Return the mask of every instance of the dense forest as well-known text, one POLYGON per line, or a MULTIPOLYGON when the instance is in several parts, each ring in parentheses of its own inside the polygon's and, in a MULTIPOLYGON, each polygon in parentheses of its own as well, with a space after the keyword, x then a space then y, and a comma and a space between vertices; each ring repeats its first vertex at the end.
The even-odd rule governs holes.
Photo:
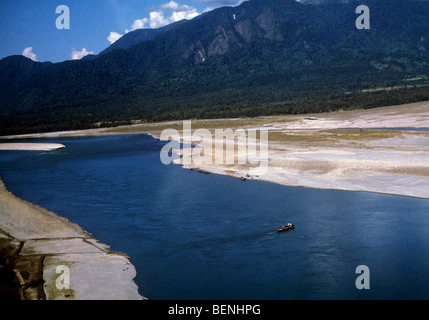
POLYGON ((355 26, 357 2, 311 5, 304 5, 292 0, 250 0, 237 7, 224 7, 154 33, 138 31, 115 43, 115 47, 89 59, 42 65, 22 61, 23 57, 7 58, 0 61, 1 84, 0 93, 0 135, 79 129, 129 124, 136 120, 147 122, 199 118, 252 117, 285 114, 300 114, 373 107, 429 100, 429 2, 397 0, 367 0, 371 10, 371 30, 357 30, 355 26), (6 75, 21 74, 14 82, 5 81, 6 75))

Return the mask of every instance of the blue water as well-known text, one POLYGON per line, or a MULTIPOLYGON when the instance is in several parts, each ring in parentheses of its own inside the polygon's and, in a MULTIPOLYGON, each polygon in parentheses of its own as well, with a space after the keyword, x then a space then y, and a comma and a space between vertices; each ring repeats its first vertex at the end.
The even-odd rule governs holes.
POLYGON ((70 219, 104 243, 110 244, 113 250, 127 253, 137 270, 136 282, 142 294, 150 299, 232 299, 429 299, 429 200, 360 192, 349 192, 288 187, 256 181, 242 181, 224 176, 208 175, 184 169, 174 165, 164 166, 159 159, 162 143, 145 135, 126 135, 122 136, 75 138, 42 141, 63 143, 67 148, 51 152, 0 152, 0 174, 8 189, 21 198, 33 202, 70 219), (354 284, 359 275, 354 272, 358 265, 367 265, 370 271, 370 290, 358 290, 354 284), (278 234, 272 230, 288 222, 295 222, 295 230, 278 234))

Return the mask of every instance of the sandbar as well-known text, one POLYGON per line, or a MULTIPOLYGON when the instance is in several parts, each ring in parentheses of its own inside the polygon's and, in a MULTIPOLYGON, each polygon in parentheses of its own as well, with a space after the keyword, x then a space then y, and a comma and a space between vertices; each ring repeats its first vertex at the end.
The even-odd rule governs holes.
POLYGON ((126 254, 111 251, 108 245, 100 243, 80 227, 66 219, 35 205, 18 198, 8 191, 0 179, 0 268, 10 271, 11 279, 4 280, 13 283, 15 298, 23 300, 141 300, 146 299, 138 293, 138 287, 134 281, 137 272, 126 254), (57 282, 63 271, 57 267, 68 267, 70 284, 64 287, 63 282, 57 282))
POLYGON ((0 143, 0 151, 7 151, 5 150, 14 151, 51 151, 53 150, 65 148, 66 147, 62 144, 50 143, 0 143))
MULTIPOLYGON (((258 180, 289 186, 381 193, 429 199, 429 132, 406 130, 400 128, 429 128, 429 101, 424 101, 404 105, 352 111, 344 111, 320 114, 275 116, 240 119, 218 119, 192 120, 193 129, 206 128, 212 132, 219 128, 254 130, 263 129, 269 131, 268 148, 268 166, 266 171, 259 174, 251 174, 252 164, 197 164, 187 160, 184 151, 176 163, 186 168, 248 180, 258 180), (378 127, 385 130, 370 130, 378 127)), ((20 295, 22 299, 143 299, 133 279, 137 273, 125 254, 111 252, 107 245, 101 244, 78 226, 50 212, 15 197, 0 183, 0 251, 7 252, 8 261, 12 262, 12 269, 21 284, 20 295), (67 265, 74 276, 70 291, 59 291, 55 286, 57 265, 67 265)), ((0 137, 4 140, 13 140, 10 144, 0 144, 0 150, 53 150, 65 146, 56 144, 19 144, 19 139, 30 139, 129 134, 145 133, 159 139, 163 129, 174 128, 180 131, 182 120, 160 123, 144 123, 114 128, 59 132, 18 136, 0 137)), ((209 145, 199 144, 213 157, 217 156, 213 146, 217 141, 210 141, 209 145)), ((195 143, 190 136, 178 135, 175 140, 185 143, 195 143)), ((244 155, 238 153, 246 149, 235 147, 232 156, 236 158, 244 155)))
MULTIPOLYGON (((290 186, 357 191, 364 191, 425 198, 429 198, 429 132, 409 130, 408 128, 429 129, 429 100, 412 103, 368 109, 314 114, 269 116, 253 118, 213 119, 192 120, 192 129, 206 128, 212 131, 225 128, 252 130, 263 129, 269 131, 269 165, 266 173, 259 175, 249 175, 250 165, 196 164, 184 165, 184 158, 175 162, 185 168, 199 170, 249 180, 260 180, 290 186), (380 131, 372 131, 373 128, 385 129, 380 131), (400 131, 401 127, 408 130, 400 131)), ((147 133, 158 140, 163 129, 176 129, 180 133, 183 121, 172 121, 156 123, 139 123, 135 124, 121 127, 32 134, 0 137, 4 140, 11 140, 15 143, 21 139, 59 138, 63 137, 132 134, 147 133)), ((173 138, 179 142, 194 143, 188 137, 183 135, 173 138)), ((242 156, 235 152, 234 157, 242 156)))
MULTIPOLYGON (((251 164, 239 164, 238 158, 243 156, 250 158, 254 156, 240 147, 240 140, 234 140, 234 146, 231 157, 237 159, 233 164, 215 163, 214 159, 220 153, 213 147, 219 142, 215 138, 206 143, 180 133, 172 139, 185 144, 197 144, 209 158, 213 159, 210 163, 195 163, 190 157, 191 153, 181 149, 176 163, 188 169, 197 169, 203 172, 226 175, 244 180, 258 180, 290 186, 380 193, 422 198, 429 198, 429 132, 420 129, 429 129, 429 103, 425 101, 410 104, 372 109, 296 116, 263 117, 256 119, 247 119, 230 120, 192 121, 193 127, 201 127, 203 123, 214 132, 215 128, 226 127, 268 131, 268 162, 267 169, 259 174, 252 174, 250 170, 257 171, 251 164)), ((160 131, 151 130, 151 135, 156 138, 160 138, 160 131)), ((225 158, 229 155, 225 147, 221 152, 225 158)))

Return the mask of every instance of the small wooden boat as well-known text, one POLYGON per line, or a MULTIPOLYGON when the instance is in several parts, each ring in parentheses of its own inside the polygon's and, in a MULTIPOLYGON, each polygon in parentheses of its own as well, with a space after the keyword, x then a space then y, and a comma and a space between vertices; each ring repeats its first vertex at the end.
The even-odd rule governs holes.
POLYGON ((289 223, 281 227, 277 228, 276 227, 276 232, 281 232, 290 230, 294 229, 295 225, 293 223, 289 223))

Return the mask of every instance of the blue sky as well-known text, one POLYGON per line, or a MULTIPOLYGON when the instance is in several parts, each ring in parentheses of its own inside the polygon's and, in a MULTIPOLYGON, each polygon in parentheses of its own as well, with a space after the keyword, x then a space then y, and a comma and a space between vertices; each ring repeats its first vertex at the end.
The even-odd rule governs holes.
POLYGON ((78 59, 89 53, 98 54, 125 33, 140 28, 156 28, 183 18, 191 18, 211 9, 226 5, 237 5, 244 0, 101 0, 1 0, 0 25, 0 59, 12 55, 24 55, 38 61, 46 61, 57 62, 74 59, 78 59), (56 21, 60 14, 55 13, 58 5, 66 5, 70 10, 70 29, 57 30, 56 21))

